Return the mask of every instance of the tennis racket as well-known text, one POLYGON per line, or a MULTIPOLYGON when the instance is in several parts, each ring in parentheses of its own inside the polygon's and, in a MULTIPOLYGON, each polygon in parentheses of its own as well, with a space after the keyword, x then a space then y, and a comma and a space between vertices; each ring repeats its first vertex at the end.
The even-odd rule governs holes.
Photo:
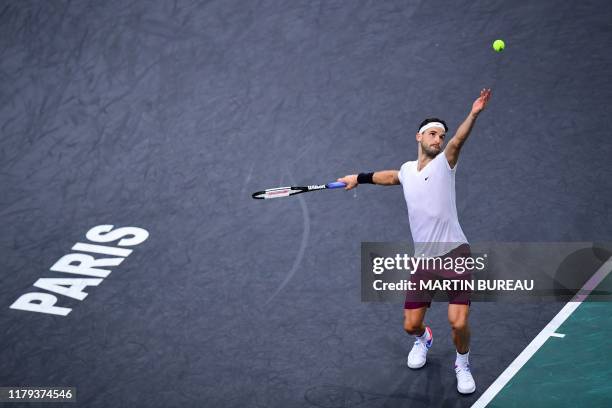
POLYGON ((346 184, 342 182, 332 182, 327 184, 317 185, 312 185, 303 187, 299 186, 281 187, 268 189, 261 191, 256 192, 251 195, 255 199, 268 199, 286 197, 307 192, 324 190, 327 189, 337 189, 346 187, 346 184))

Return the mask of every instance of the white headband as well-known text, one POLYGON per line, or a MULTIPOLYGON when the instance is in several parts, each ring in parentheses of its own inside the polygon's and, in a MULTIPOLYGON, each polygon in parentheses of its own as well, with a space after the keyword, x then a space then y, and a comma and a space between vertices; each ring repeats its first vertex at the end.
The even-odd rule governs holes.
POLYGON ((427 129, 435 127, 439 127, 443 129, 445 129, 444 125, 442 123, 438 122, 430 122, 419 129, 419 133, 424 133, 427 129))

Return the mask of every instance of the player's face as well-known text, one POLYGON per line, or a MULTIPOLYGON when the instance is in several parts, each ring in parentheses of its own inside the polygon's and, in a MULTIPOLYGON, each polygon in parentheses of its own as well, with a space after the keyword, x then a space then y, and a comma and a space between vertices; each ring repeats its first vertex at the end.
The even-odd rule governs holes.
POLYGON ((431 157, 435 157, 442 151, 444 144, 445 134, 445 130, 442 128, 435 127, 427 129, 424 133, 417 133, 416 138, 420 145, 423 152, 427 155, 431 157))

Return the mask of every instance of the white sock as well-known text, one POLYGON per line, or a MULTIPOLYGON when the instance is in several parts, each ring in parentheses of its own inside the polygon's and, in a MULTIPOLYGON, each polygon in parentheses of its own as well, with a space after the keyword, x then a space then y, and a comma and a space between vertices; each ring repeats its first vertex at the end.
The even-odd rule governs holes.
POLYGON ((456 357, 455 365, 462 367, 467 367, 465 366, 469 365, 469 351, 464 354, 460 354, 458 351, 456 357))
POLYGON ((418 340, 424 344, 429 340, 432 338, 428 335, 428 331, 426 328, 424 332, 421 336, 415 336, 418 340))

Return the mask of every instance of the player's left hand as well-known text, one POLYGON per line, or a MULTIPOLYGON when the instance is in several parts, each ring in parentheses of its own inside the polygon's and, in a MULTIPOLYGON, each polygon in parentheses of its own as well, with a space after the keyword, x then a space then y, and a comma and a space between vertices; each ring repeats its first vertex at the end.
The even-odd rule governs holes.
POLYGON ((480 95, 473 103, 471 112, 474 114, 478 114, 483 110, 484 110, 490 98, 491 94, 491 89, 482 89, 480 93, 480 95))

